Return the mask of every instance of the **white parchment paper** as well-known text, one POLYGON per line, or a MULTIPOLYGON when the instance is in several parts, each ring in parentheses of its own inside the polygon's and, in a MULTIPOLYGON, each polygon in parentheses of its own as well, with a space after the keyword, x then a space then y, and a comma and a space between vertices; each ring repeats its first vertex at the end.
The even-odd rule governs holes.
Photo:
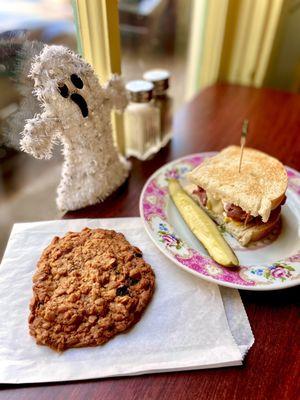
POLYGON ((74 380, 167 371, 218 367, 241 364, 244 355, 254 342, 250 326, 238 292, 231 289, 222 289, 223 300, 218 286, 204 281, 181 270, 163 255, 159 251, 152 243, 146 233, 139 218, 117 218, 119 219, 68 220, 15 224, 12 231, 0 269, 0 383, 26 383, 74 380), (70 231, 79 231, 87 226, 93 228, 98 227, 112 229, 122 232, 131 243, 141 248, 148 263, 152 265, 156 275, 156 288, 154 296, 142 318, 129 332, 117 336, 105 345, 91 348, 71 349, 59 354, 44 346, 38 346, 28 332, 28 307, 32 293, 32 276, 41 253, 55 235, 61 236, 70 231))

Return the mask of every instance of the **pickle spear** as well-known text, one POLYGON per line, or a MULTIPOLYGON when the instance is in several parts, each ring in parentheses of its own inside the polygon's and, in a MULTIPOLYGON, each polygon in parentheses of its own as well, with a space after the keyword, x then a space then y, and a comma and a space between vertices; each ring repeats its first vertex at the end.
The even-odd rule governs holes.
POLYGON ((236 256, 219 231, 216 225, 212 220, 184 191, 178 181, 170 178, 168 186, 169 192, 178 210, 188 226, 193 233, 203 245, 206 249, 211 257, 218 263, 227 267, 240 265, 236 256))

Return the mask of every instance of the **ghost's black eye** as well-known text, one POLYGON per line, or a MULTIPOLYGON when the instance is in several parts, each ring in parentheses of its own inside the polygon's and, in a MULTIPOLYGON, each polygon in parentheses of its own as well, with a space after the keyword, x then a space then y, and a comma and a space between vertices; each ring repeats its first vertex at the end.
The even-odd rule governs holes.
POLYGON ((58 90, 61 96, 65 98, 67 98, 69 96, 69 92, 68 88, 64 83, 63 85, 59 85, 58 88, 58 90))
POLYGON ((72 82, 76 88, 81 89, 83 88, 83 82, 79 76, 75 74, 72 74, 70 77, 70 78, 72 82))

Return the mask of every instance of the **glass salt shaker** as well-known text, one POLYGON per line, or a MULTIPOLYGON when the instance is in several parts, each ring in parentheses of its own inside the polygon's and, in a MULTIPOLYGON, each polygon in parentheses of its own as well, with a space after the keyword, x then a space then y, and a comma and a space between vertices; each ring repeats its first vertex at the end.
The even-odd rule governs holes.
POLYGON ((151 82, 140 80, 127 82, 126 87, 129 94, 130 101, 124 112, 125 140, 126 152, 126 156, 133 156, 141 160, 145 160, 160 150, 161 145, 160 140, 160 111, 151 100, 154 86, 151 82))
POLYGON ((166 70, 162 69, 155 69, 147 71, 142 75, 144 79, 154 84, 153 97, 154 104, 160 109, 161 127, 161 147, 163 147, 168 143, 171 138, 172 132, 172 102, 173 104, 172 98, 168 95, 167 91, 169 87, 170 72, 166 70))

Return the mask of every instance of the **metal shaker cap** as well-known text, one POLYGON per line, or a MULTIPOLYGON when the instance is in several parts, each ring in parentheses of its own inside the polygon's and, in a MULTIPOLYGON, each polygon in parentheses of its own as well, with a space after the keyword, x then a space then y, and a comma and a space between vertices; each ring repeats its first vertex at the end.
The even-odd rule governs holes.
POLYGON ((168 89, 169 87, 170 72, 168 70, 160 69, 152 69, 154 70, 149 70, 144 73, 143 76, 144 79, 153 83, 154 85, 154 91, 157 92, 162 92, 168 89))
POLYGON ((154 85, 150 82, 143 80, 133 80, 135 81, 131 81, 126 84, 126 89, 128 92, 130 97, 130 101, 139 103, 148 102, 152 99, 152 96, 154 85))

